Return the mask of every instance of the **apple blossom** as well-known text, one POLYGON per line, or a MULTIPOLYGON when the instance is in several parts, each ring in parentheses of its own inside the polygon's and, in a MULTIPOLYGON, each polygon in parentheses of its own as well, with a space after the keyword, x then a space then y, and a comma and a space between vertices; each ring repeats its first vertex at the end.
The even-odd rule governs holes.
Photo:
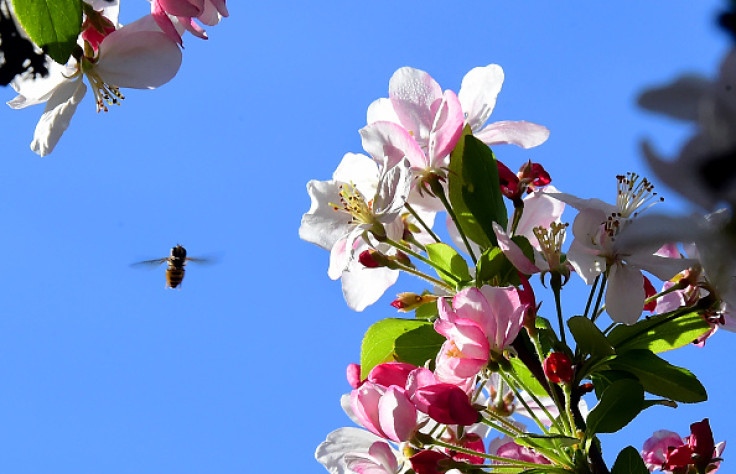
POLYGON ((386 442, 375 442, 370 447, 367 453, 358 452, 346 453, 344 457, 345 463, 349 470, 359 474, 394 474, 399 472, 399 464, 394 451, 386 442))
POLYGON ((390 448, 390 454, 386 452, 385 448, 373 448, 376 443, 385 443, 381 438, 365 430, 352 427, 344 427, 331 432, 323 442, 316 448, 315 457, 331 474, 351 474, 355 472, 347 463, 355 467, 358 463, 356 458, 372 459, 385 468, 391 468, 394 464, 391 460, 391 454, 396 461, 397 470, 388 472, 374 471, 381 474, 397 474, 406 470, 402 468, 403 458, 398 452, 390 448))
POLYGON ((167 38, 154 23, 149 15, 109 33, 99 44, 99 49, 94 55, 73 59, 66 65, 50 63, 49 76, 41 78, 16 78, 11 85, 19 95, 7 103, 12 109, 19 109, 46 102, 45 110, 35 129, 31 149, 42 157, 50 154, 69 125, 78 105, 85 95, 87 88, 82 79, 86 76, 94 94, 98 112, 107 109, 107 104, 118 104, 123 97, 120 88, 151 89, 164 85, 175 76, 180 66, 182 57, 178 46, 167 38))
POLYGON ((162 31, 174 42, 183 45, 181 36, 184 30, 188 31, 199 38, 207 39, 206 31, 193 20, 197 19, 205 25, 212 26, 216 25, 222 17, 228 17, 228 12, 225 0, 151 0, 151 14, 162 31))
POLYGON ((385 244, 377 244, 374 239, 367 241, 368 235, 400 239, 404 227, 400 217, 411 186, 411 176, 406 160, 380 170, 375 162, 365 155, 347 153, 329 181, 310 181, 306 186, 312 202, 310 209, 303 217, 299 232, 301 238, 330 251, 330 262, 328 274, 333 280, 342 278, 343 292, 348 305, 356 311, 360 311, 377 300, 389 286, 393 284, 398 276, 398 271, 386 268, 365 268, 353 255, 360 255, 364 250, 373 249, 388 253, 393 250, 385 244))
MULTIPOLYGON (((481 288, 468 288, 457 293, 453 298, 453 304, 451 309, 443 300, 438 301, 439 317, 435 327, 439 326, 445 332, 450 325, 466 324, 466 321, 475 322, 487 341, 491 359, 500 356, 505 348, 515 339, 522 325, 527 305, 521 303, 517 289, 513 287, 494 287, 485 285, 481 288)), ((479 349, 484 350, 476 341, 479 349)), ((467 336, 472 333, 466 332, 467 336)))
POLYGON ((720 464, 720 456, 725 448, 725 442, 715 444, 708 418, 690 425, 691 433, 686 439, 680 439, 677 434, 666 430, 656 431, 654 435, 645 442, 641 454, 650 472, 659 469, 666 472, 679 474, 689 472, 689 467, 694 467, 699 472, 716 473, 720 464))
POLYGON ((617 176, 618 188, 616 204, 611 205, 597 199, 582 199, 563 193, 551 194, 580 211, 573 222, 573 233, 575 237, 567 253, 568 260, 585 282, 590 285, 597 276, 606 271, 607 283, 605 299, 607 312, 616 323, 634 324, 641 315, 645 299, 644 279, 641 270, 648 271, 662 280, 667 280, 694 263, 688 259, 670 258, 657 254, 658 249, 667 242, 651 242, 644 246, 624 245, 619 238, 625 234, 630 223, 634 222, 641 212, 660 200, 652 190, 653 186, 646 179, 642 179, 630 172, 627 176, 617 176))
POLYGON ((404 388, 393 385, 387 387, 368 381, 351 392, 351 403, 353 412, 363 426, 378 436, 398 442, 409 440, 413 435, 418 425, 417 411, 414 405, 405 392, 404 388))

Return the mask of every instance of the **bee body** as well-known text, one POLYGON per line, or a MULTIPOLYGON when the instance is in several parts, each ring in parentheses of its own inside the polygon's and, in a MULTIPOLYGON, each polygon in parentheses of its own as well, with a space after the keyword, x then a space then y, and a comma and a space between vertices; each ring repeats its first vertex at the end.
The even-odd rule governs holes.
POLYGON ((166 288, 177 288, 182 282, 184 277, 185 271, 184 267, 188 261, 203 262, 208 262, 208 259, 194 258, 187 257, 186 249, 179 244, 172 249, 169 257, 138 262, 136 265, 159 265, 167 262, 166 277, 166 288))

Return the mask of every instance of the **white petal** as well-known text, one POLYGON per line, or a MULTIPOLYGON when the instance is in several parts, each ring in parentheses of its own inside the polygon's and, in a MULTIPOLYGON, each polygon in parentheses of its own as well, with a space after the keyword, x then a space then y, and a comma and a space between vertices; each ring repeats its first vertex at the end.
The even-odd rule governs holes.
POLYGON ((389 223, 398 218, 403 209, 411 189, 412 179, 412 175, 408 160, 405 157, 401 162, 394 166, 384 169, 379 178, 379 183, 373 206, 374 212, 380 219, 382 223, 389 223))
POLYGON ((344 427, 336 430, 330 433, 324 442, 319 445, 315 453, 315 458, 332 474, 352 474, 352 471, 348 470, 344 462, 344 455, 351 452, 368 452, 372 444, 377 441, 383 441, 381 438, 365 430, 351 427, 344 427))
POLYGON ((354 184, 367 200, 371 200, 376 193, 379 177, 379 171, 377 163, 372 159, 366 155, 351 153, 346 153, 334 172, 333 173, 333 180, 337 182, 354 184))
POLYGON ((320 181, 312 180, 306 186, 311 199, 311 208, 302 218, 299 234, 301 239, 315 244, 329 251, 337 241, 347 235, 351 228, 349 223, 350 217, 346 212, 334 210, 330 203, 338 203, 340 198, 338 191, 338 185, 333 181, 320 181))
POLYGON ((467 122, 473 131, 479 130, 488 120, 496 104, 497 97, 501 90, 504 79, 503 69, 498 65, 492 64, 485 67, 476 67, 469 71, 463 78, 458 96, 467 122))
POLYGON ((80 77, 74 80, 64 82, 54 91, 47 102, 46 107, 35 129, 31 149, 41 156, 45 156, 52 152, 64 132, 68 127, 78 105, 86 94, 86 87, 80 77))
POLYGON ((45 102, 49 99, 56 89, 69 82, 68 78, 74 74, 75 68, 62 65, 50 60, 47 64, 49 74, 45 77, 39 76, 35 78, 30 77, 24 78, 17 76, 11 83, 12 86, 19 95, 7 103, 12 109, 19 109, 45 102))
POLYGON ((342 288, 344 297, 349 307, 356 311, 362 311, 368 306, 376 302, 385 292, 390 287, 395 283, 399 275, 399 271, 382 268, 367 268, 362 266, 356 259, 351 261, 348 270, 342 274, 342 288))
POLYGON ((551 223, 555 222, 559 222, 565 207, 565 203, 548 195, 549 192, 560 192, 552 186, 548 186, 540 190, 536 191, 524 198, 524 207, 523 212, 516 229, 516 235, 522 235, 528 238, 532 245, 538 248, 538 243, 536 238, 533 233, 533 228, 538 227, 549 228, 551 223))
POLYGON ((109 84, 120 87, 142 89, 151 89, 161 86, 173 78, 178 71, 181 64, 182 55, 178 45, 169 39, 163 32, 146 30, 147 24, 153 21, 151 16, 147 16, 116 31, 107 36, 100 45, 100 57, 95 67, 96 72, 109 84))
POLYGON ((387 98, 379 98, 369 105, 367 112, 367 125, 380 121, 387 121, 399 124, 401 123, 398 116, 394 110, 391 101, 387 98))
POLYGON ((646 297, 645 293, 643 276, 639 270, 627 265, 615 264, 610 269, 607 285, 605 298, 606 310, 613 321, 629 325, 634 324, 639 318, 643 311, 644 302, 646 297))

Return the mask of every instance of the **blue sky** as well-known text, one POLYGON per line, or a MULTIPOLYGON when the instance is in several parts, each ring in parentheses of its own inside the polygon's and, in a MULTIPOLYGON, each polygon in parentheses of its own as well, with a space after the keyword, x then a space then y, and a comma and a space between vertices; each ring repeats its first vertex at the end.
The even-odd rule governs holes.
MULTIPOLYGON (((551 129, 549 142, 531 151, 497 146, 495 155, 514 169, 529 158, 544 164, 559 189, 585 197, 614 198, 616 174, 628 171, 647 172, 638 152, 638 141, 649 136, 664 152, 674 152, 688 128, 636 110, 635 97, 645 86, 665 82, 685 70, 711 74, 730 44, 713 22, 720 0, 612 3, 483 0, 455 2, 378 1, 230 2, 230 17, 209 30, 209 41, 185 37, 184 62, 177 78, 157 91, 125 91, 126 101, 106 114, 96 114, 89 96, 79 108, 70 128, 50 157, 38 158, 28 148, 41 107, 17 111, 1 107, 3 150, 0 171, 0 217, 3 223, 2 314, 0 321, 0 471, 15 473, 160 473, 324 472, 312 457, 315 448, 331 430, 351 424, 339 407, 339 396, 349 389, 344 376, 345 365, 358 360, 361 335, 372 322, 395 314, 388 304, 393 294, 417 283, 403 278, 381 301, 362 313, 353 313, 343 302, 339 284, 326 278, 328 253, 298 239, 299 221, 310 205, 305 186, 309 179, 328 179, 344 153, 362 151, 358 129, 365 125, 366 106, 387 94, 389 76, 402 65, 425 69, 445 88, 456 90, 470 68, 497 62, 507 77, 492 119, 534 121, 551 129), (164 267, 148 270, 129 267, 134 261, 163 257, 179 242, 194 256, 217 256, 217 265, 189 266, 181 290, 165 290, 164 267)), ((722 331, 702 350, 688 347, 668 357, 693 370, 710 390, 710 402, 675 410, 654 407, 621 433, 601 437, 608 462, 628 443, 638 448, 655 429, 669 429, 686 435, 690 423, 709 416, 718 441, 736 435, 729 399, 735 384, 723 374, 734 336, 722 331)), ((146 12, 147 2, 124 1, 120 18, 127 23, 146 12)), ((670 191, 660 188, 671 211, 688 209, 670 191)), ((2 91, 5 102, 15 96, 9 88, 2 91)))

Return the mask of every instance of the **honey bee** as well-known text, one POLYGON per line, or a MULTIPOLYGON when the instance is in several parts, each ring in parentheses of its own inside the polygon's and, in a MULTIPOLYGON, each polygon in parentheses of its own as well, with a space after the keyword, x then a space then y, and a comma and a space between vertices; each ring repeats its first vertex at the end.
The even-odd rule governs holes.
POLYGON ((167 266, 166 272, 167 288, 177 288, 183 280, 185 271, 184 267, 187 261, 206 263, 210 261, 208 259, 187 257, 186 249, 182 246, 177 244, 171 251, 170 256, 158 259, 146 260, 132 264, 136 266, 141 265, 149 265, 154 266, 162 264, 166 262, 167 266))

